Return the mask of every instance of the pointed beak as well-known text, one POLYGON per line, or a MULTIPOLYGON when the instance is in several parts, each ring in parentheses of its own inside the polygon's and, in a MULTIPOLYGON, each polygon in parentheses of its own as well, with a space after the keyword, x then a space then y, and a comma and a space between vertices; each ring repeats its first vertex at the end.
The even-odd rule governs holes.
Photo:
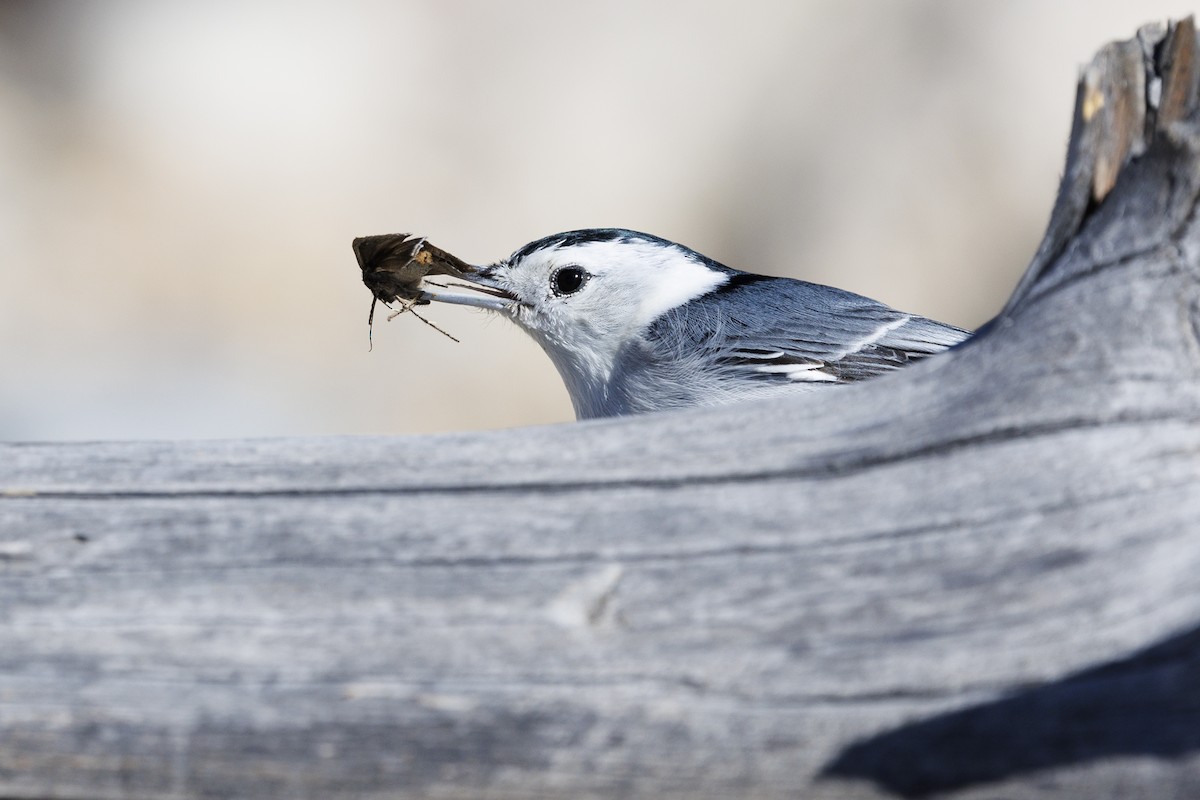
POLYGON ((497 278, 497 264, 483 267, 463 264, 459 270, 462 280, 440 276, 424 278, 420 286, 422 300, 477 307, 498 311, 505 311, 517 303, 517 299, 501 285, 497 278))

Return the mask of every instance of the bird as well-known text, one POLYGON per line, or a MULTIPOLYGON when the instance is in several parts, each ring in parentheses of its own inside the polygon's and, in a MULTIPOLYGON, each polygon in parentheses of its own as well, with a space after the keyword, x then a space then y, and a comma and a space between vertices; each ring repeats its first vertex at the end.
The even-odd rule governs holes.
POLYGON ((882 303, 848 291, 792 278, 766 276, 731 268, 685 246, 650 234, 619 228, 591 228, 553 234, 524 245, 507 258, 485 266, 463 266, 459 276, 469 283, 421 283, 419 301, 473 306, 495 312, 517 324, 539 344, 557 368, 579 420, 730 403, 858 382, 892 371, 952 347, 971 336, 967 330, 894 309, 882 303))

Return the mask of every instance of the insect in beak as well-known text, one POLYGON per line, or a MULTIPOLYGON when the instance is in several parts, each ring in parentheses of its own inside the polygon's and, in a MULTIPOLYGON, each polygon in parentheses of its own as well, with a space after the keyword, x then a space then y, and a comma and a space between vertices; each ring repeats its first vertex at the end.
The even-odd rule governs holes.
POLYGON ((368 322, 370 339, 376 302, 382 302, 390 308, 394 301, 403 305, 388 318, 409 312, 450 338, 459 341, 415 312, 414 307, 436 301, 501 311, 516 299, 491 282, 488 268, 472 265, 429 243, 425 238, 406 234, 389 234, 356 238, 352 244, 362 275, 363 281, 373 296, 368 322), (430 281, 428 276, 445 276, 467 282, 441 283, 430 281), (453 288, 469 289, 471 293, 455 292, 453 288))

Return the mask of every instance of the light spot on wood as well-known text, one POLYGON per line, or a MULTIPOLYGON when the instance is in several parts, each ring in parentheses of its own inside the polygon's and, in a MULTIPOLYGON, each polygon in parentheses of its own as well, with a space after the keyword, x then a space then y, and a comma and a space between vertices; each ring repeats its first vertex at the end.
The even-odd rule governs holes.
POLYGON ((1103 109, 1105 105, 1105 100, 1104 93, 1096 86, 1089 81, 1086 89, 1082 107, 1082 113, 1084 122, 1090 122, 1097 112, 1103 109))
POLYGON ((30 557, 33 551, 33 546, 31 542, 23 540, 18 541, 0 542, 0 560, 15 560, 24 559, 30 557))
POLYGON ((623 573, 623 568, 617 564, 612 564, 571 583, 554 598, 546 609, 548 618, 561 626, 571 628, 582 628, 598 626, 604 619, 612 619, 611 601, 623 573))
POLYGON ((342 691, 343 698, 347 700, 382 699, 406 699, 412 697, 412 687, 407 684, 401 684, 378 681, 361 681, 346 684, 342 691))
POLYGON ((417 695, 416 700, 419 705, 429 709, 457 713, 464 713, 473 711, 478 707, 478 702, 470 696, 458 694, 430 693, 417 695))

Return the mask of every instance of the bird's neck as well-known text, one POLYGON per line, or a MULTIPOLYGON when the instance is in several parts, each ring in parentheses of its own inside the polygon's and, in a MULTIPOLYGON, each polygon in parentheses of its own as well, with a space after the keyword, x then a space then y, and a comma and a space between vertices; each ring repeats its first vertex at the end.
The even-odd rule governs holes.
POLYGON ((621 414, 621 399, 613 396, 612 379, 616 354, 590 348, 584 357, 572 356, 557 343, 538 336, 536 338, 557 369, 566 387, 578 420, 621 414))

